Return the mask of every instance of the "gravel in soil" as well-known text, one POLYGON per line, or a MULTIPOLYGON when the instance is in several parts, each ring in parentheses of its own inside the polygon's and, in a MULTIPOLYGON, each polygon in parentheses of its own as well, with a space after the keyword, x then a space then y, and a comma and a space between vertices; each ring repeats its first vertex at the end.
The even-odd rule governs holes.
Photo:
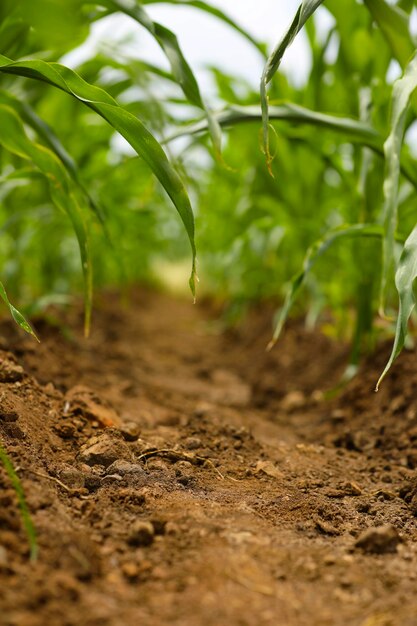
POLYGON ((124 310, 115 294, 103 295, 97 306, 91 339, 81 337, 82 315, 77 309, 36 323, 42 342, 39 347, 7 321, 0 324, 0 436, 19 472, 38 533, 40 557, 31 564, 14 493, 4 469, 0 467, 0 623, 5 626, 221 626, 416 626, 417 620, 415 589, 417 574, 417 369, 415 353, 404 354, 377 395, 372 390, 390 348, 386 345, 340 395, 328 400, 324 392, 337 384, 346 363, 347 350, 319 333, 306 332, 300 324, 290 324, 282 340, 270 354, 264 351, 270 335, 270 311, 254 311, 238 329, 220 333, 217 313, 210 305, 198 305, 143 290, 134 295, 131 308, 124 310))

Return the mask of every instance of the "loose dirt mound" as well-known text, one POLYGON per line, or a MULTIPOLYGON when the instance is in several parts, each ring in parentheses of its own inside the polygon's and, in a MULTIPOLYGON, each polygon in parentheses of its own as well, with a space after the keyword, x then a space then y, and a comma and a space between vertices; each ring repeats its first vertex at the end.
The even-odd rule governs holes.
POLYGON ((378 396, 371 392, 387 350, 338 399, 325 400, 322 392, 336 383, 346 361, 346 351, 322 336, 291 326, 273 353, 264 353, 270 330, 270 315, 256 312, 242 329, 221 335, 207 309, 143 291, 128 311, 120 310, 116 296, 103 297, 96 314, 92 338, 87 342, 80 337, 81 320, 74 313, 36 324, 43 341, 39 347, 6 321, 0 328, 0 436, 17 467, 38 532, 41 557, 31 565, 13 491, 3 469, 0 473, 0 622, 6 626, 155 626, 171 624, 178 626, 315 626, 416 626, 417 602, 414 591, 417 572, 417 484, 414 479, 417 456, 417 367, 414 354, 405 354, 378 396))

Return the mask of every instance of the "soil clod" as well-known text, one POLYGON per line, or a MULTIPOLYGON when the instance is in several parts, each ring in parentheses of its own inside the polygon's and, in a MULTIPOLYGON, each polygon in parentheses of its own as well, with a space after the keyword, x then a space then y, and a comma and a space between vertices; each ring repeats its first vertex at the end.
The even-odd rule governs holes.
POLYGON ((361 533, 355 543, 355 547, 360 549, 367 553, 381 554, 397 552, 397 548, 401 541, 401 538, 397 530, 391 525, 384 525, 382 526, 368 529, 361 533))
POLYGON ((119 459, 128 459, 132 456, 130 451, 126 444, 121 440, 105 433, 104 434, 93 437, 86 442, 82 447, 79 454, 79 459, 84 463, 91 466, 100 465, 107 467, 119 459))
POLYGON ((136 520, 133 524, 129 532, 128 541, 129 545, 134 546, 148 546, 152 544, 154 540, 155 533, 153 524, 148 521, 136 520))
POLYGON ((0 438, 18 472, 38 535, 39 560, 32 565, 17 498, 4 467, 0 466, 0 622, 6 626, 218 626, 325 626, 367 626, 384 620, 398 626, 414 626, 415 606, 417 485, 414 466, 417 449, 416 355, 405 352, 396 368, 397 377, 387 377, 378 395, 371 392, 386 355, 377 356, 337 395, 328 396, 344 372, 347 350, 317 331, 310 332, 297 322, 290 324, 276 349, 266 354, 265 346, 270 338, 271 310, 254 311, 234 332, 207 333, 207 309, 162 295, 140 292, 130 310, 121 310, 112 295, 96 310, 91 339, 82 341, 81 312, 77 307, 62 320, 75 330, 71 339, 42 321, 42 343, 32 349, 8 323, 4 323, 0 368, 0 438))

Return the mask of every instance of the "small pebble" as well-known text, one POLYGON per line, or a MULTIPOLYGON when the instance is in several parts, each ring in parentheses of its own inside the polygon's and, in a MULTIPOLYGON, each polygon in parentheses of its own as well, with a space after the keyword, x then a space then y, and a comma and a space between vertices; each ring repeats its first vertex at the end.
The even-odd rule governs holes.
POLYGON ((122 440, 104 433, 105 434, 90 438, 81 449, 79 455, 79 459, 84 463, 91 466, 96 465, 102 465, 107 467, 119 459, 128 459, 131 457, 131 453, 126 443, 122 440))
POLYGON ((140 428, 138 424, 132 421, 124 422, 120 428, 120 430, 125 440, 131 442, 137 441, 139 437, 140 433, 140 428))
POLYGON ((109 466, 106 470, 106 475, 117 474, 123 476, 127 474, 138 474, 142 476, 147 476, 146 472, 141 465, 133 463, 120 459, 118 459, 109 466))
POLYGON ((119 482, 123 480, 122 476, 121 476, 117 474, 111 474, 104 476, 101 480, 101 484, 104 485, 111 484, 119 482))
POLYGON ((63 468, 59 473, 59 479, 68 487, 74 489, 84 488, 85 484, 85 479, 84 474, 75 468, 69 465, 63 468))
POLYGON ((306 398, 303 392, 295 390, 290 392, 282 399, 281 404, 281 409, 285 411, 291 412, 302 407, 306 404, 306 398))
POLYGON ((154 527, 151 522, 147 521, 140 520, 136 520, 133 525, 130 531, 128 538, 128 544, 132 546, 147 546, 151 545, 154 540, 154 527))
POLYGON ((199 448, 203 446, 201 439, 200 439, 196 437, 188 437, 184 442, 185 449, 186 448, 190 450, 194 450, 199 448))
POLYGON ((133 562, 128 562, 123 564, 121 568, 123 573, 129 580, 133 580, 137 578, 139 574, 139 568, 137 564, 133 562))

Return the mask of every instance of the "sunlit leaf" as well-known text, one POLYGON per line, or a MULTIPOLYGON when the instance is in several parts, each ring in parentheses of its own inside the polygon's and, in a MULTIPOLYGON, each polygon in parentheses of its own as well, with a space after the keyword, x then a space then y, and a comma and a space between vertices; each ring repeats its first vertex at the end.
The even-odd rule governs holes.
POLYGON ((39 341, 39 340, 36 334, 29 323, 25 318, 12 304, 9 300, 5 289, 2 283, 0 281, 0 296, 9 308, 10 313, 15 321, 20 327, 39 341))
POLYGON ((263 129, 263 147, 267 160, 268 167, 269 169, 272 159, 269 142, 269 124, 268 105, 267 86, 277 71, 280 65, 286 50, 291 44, 306 22, 323 2, 325 0, 305 0, 299 7, 295 16, 290 26, 269 57, 266 63, 261 78, 260 89, 263 129))

